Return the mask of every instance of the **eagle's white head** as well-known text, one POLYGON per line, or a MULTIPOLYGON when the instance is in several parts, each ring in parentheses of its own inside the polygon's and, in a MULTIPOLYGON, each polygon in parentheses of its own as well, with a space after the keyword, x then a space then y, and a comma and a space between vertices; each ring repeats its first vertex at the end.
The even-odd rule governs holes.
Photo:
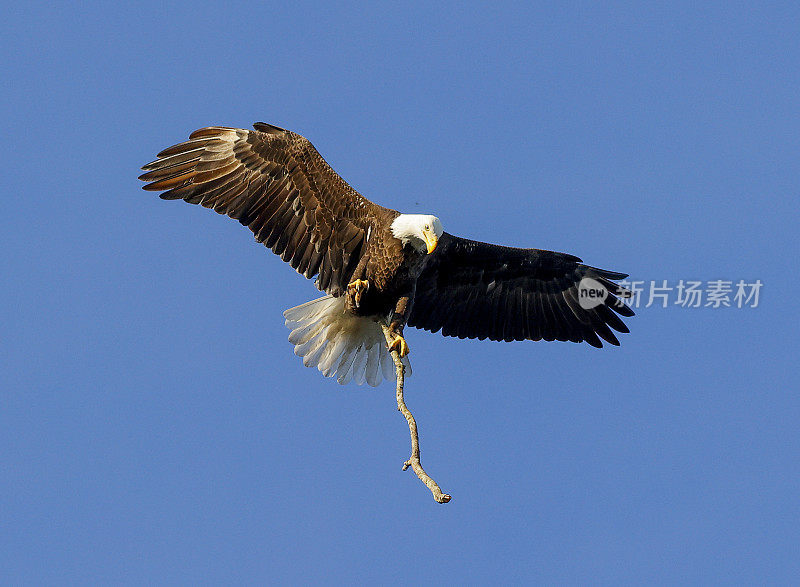
POLYGON ((438 244, 438 240, 443 233, 441 221, 436 217, 432 215, 414 214, 400 214, 391 225, 391 230, 394 236, 401 241, 403 245, 410 244, 416 249, 421 252, 432 253, 438 244))

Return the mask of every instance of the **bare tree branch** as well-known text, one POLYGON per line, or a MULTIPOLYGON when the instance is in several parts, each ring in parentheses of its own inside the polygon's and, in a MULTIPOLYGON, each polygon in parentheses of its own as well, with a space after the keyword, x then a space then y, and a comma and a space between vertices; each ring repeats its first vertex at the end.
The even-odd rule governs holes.
MULTIPOLYGON (((438 484, 426 473, 421 464, 419 441, 416 422, 413 415, 405 404, 403 394, 405 368, 396 349, 390 353, 395 364, 397 384, 396 395, 398 410, 403 414, 407 421, 411 437, 412 450, 410 459, 403 464, 403 471, 411 467, 418 477, 431 491, 435 500, 439 503, 446 503, 451 500, 451 496, 442 492, 438 484)), ((382 322, 381 326, 388 345, 393 342, 394 338, 388 326, 382 322)))

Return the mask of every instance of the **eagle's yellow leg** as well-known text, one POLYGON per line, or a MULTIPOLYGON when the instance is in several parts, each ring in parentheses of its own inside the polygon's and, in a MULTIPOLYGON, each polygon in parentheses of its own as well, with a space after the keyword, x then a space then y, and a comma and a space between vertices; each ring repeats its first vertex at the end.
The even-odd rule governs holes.
POLYGON ((347 285, 348 292, 352 297, 355 307, 360 307, 361 299, 363 295, 369 288, 369 282, 366 280, 357 279, 347 285))
POLYGON ((404 357, 409 354, 410 350, 408 345, 405 340, 403 336, 399 335, 395 335, 393 342, 389 346, 389 352, 397 350, 400 357, 404 357))

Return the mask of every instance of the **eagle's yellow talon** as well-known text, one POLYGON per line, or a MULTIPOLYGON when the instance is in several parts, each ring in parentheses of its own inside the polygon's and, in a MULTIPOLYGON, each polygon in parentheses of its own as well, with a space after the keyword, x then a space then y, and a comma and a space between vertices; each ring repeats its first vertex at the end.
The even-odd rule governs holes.
POLYGON ((409 354, 410 350, 405 340, 402 336, 398 335, 396 337, 389 347, 389 352, 397 350, 400 357, 404 357, 409 354))
POLYGON ((353 296, 353 300, 356 307, 360 307, 362 295, 369 289, 369 282, 366 280, 357 279, 347 285, 348 292, 351 292, 353 296))

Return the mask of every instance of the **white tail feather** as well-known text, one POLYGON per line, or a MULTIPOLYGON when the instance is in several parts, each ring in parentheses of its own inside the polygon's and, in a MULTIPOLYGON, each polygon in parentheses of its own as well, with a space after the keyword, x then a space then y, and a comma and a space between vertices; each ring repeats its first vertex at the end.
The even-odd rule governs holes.
MULTIPOLYGON (((384 378, 390 381, 394 379, 394 364, 387 348, 381 327, 374 319, 356 316, 346 310, 344 295, 338 298, 328 295, 285 310, 286 326, 292 329, 288 339, 294 346, 294 353, 303 358, 304 366, 317 367, 326 378, 335 376, 341 385, 351 380, 360 385, 366 382, 373 387, 379 385, 384 378)), ((406 368, 406 376, 411 375, 411 366, 406 356, 402 360, 406 368)))

